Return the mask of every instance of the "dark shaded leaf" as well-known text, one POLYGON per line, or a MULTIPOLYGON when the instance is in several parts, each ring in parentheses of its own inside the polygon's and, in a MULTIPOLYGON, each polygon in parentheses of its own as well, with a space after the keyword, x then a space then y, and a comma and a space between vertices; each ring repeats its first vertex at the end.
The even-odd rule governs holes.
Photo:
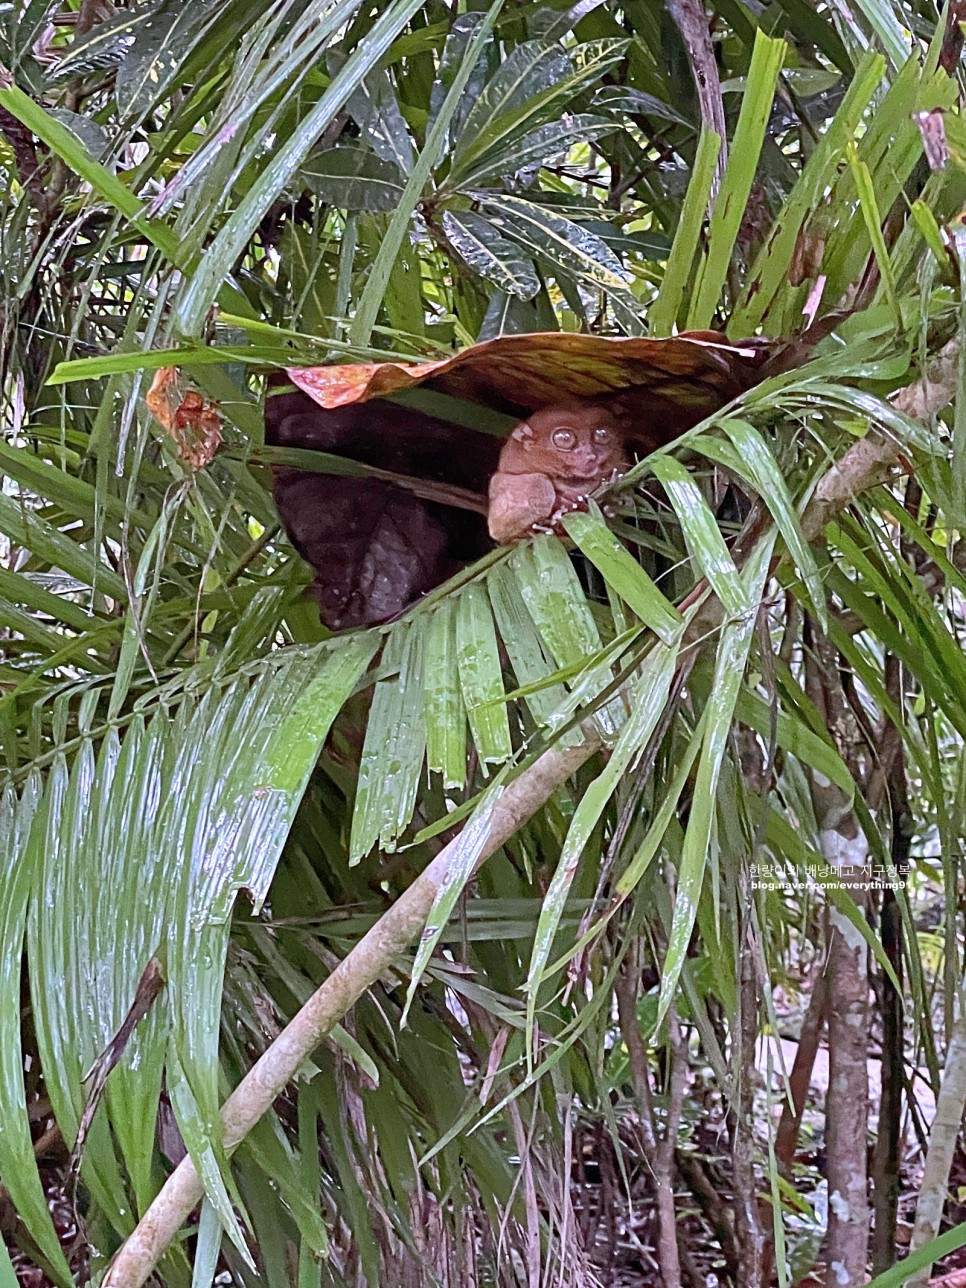
POLYGON ((308 159, 302 168, 301 173, 310 189, 331 205, 350 211, 385 212, 393 210, 399 202, 405 180, 396 163, 383 159, 364 147, 345 145, 315 155, 308 159))
POLYGON ((96 71, 119 67, 133 43, 137 31, 151 19, 159 6, 149 5, 142 9, 121 12, 108 19, 93 26, 89 32, 73 41, 62 59, 51 72, 51 79, 59 80, 71 76, 84 76, 96 71))
MULTIPOLYGON (((347 101, 346 109, 358 125, 362 135, 379 158, 398 169, 402 174, 407 175, 412 168, 414 157, 412 141, 392 84, 384 71, 368 75, 347 101)), ((329 59, 334 68, 341 68, 345 60, 341 56, 329 59)))
POLYGON ((694 125, 674 109, 670 104, 655 96, 628 86, 603 86, 595 92, 591 100, 591 107, 596 110, 613 112, 620 117, 637 115, 651 117, 672 122, 694 130, 694 125))
MULTIPOLYGON (((458 72, 470 42, 484 19, 482 12, 471 11, 456 17, 451 26, 441 53, 436 78, 432 87, 430 99, 430 121, 435 119, 458 72)), ((491 72, 498 53, 495 44, 490 46, 473 69, 462 96, 462 100, 449 126, 450 138, 461 137, 467 117, 479 99, 491 72)))
POLYGON ((101 161, 110 147, 110 139, 105 129, 89 116, 62 108, 51 108, 47 110, 49 116, 63 125, 74 135, 87 150, 95 161, 101 161))

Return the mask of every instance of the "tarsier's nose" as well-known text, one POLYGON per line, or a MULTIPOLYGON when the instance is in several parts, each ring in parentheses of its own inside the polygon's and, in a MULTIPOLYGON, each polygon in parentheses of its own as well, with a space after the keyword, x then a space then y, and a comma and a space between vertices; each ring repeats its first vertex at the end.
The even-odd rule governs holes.
POLYGON ((593 472, 597 466, 597 454, 591 446, 579 445, 573 452, 572 456, 575 464, 582 470, 588 473, 593 472))

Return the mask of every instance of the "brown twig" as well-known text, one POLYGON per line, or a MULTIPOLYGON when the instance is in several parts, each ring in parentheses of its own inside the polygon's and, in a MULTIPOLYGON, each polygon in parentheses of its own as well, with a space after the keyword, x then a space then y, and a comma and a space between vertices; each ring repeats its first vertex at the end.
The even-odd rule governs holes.
POLYGON ((635 1096, 643 1150, 654 1184, 657 1215, 657 1255, 664 1288, 681 1288, 681 1260, 679 1255, 674 1197, 674 1160, 686 1068, 676 1013, 669 1011, 669 1090, 666 1122, 663 1129, 659 1128, 654 1106, 649 1059, 637 1011, 642 964, 639 941, 629 947, 622 972, 616 986, 619 1022, 628 1057, 628 1064, 635 1096))
POLYGON ((710 199, 713 203, 717 195, 727 159, 727 136, 724 107, 717 65, 714 54, 708 17, 701 0, 669 0, 669 10, 683 40, 696 89, 702 123, 705 128, 719 134, 721 144, 710 199))

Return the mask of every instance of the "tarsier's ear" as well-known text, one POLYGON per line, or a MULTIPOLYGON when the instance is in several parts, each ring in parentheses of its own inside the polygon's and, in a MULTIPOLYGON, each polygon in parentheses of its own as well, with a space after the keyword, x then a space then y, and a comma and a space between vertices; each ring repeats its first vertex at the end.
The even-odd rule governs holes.
POLYGON ((533 437, 533 431, 531 426, 526 422, 521 422, 512 432, 511 437, 516 440, 522 441, 533 437))

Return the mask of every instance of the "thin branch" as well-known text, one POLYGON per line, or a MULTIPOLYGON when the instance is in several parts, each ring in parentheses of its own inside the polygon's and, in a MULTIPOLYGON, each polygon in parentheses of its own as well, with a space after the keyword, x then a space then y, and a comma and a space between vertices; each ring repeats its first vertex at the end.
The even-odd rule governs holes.
POLYGON ((718 134, 722 141, 710 196, 712 201, 716 198, 727 159, 727 137, 724 107, 717 65, 712 44, 709 21, 702 0, 670 0, 668 7, 682 37, 695 85, 702 124, 705 128, 718 134))

